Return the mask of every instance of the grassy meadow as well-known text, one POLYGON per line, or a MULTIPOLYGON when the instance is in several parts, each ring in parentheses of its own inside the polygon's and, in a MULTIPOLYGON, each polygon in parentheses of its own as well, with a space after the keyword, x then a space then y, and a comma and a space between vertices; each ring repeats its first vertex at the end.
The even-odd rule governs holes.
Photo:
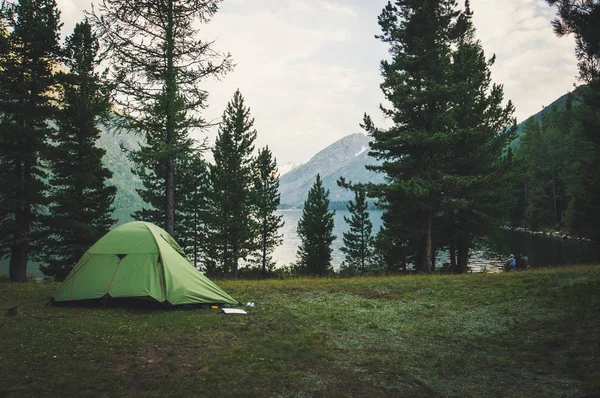
POLYGON ((600 393, 600 265, 493 274, 411 276, 334 279, 323 278, 257 281, 221 280, 216 282, 238 300, 256 302, 248 315, 225 315, 216 310, 161 310, 117 308, 43 307, 58 286, 53 283, 0 284, 0 397, 57 396, 119 397, 124 396, 171 397, 187 396, 214 397, 580 397, 600 393), (7 316, 7 308, 17 305, 18 316, 7 316))

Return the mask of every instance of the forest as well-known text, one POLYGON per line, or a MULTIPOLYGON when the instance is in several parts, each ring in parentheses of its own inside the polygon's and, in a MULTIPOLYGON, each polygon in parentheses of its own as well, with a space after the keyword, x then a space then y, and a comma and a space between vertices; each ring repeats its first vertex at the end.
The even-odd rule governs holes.
POLYGON ((594 172, 595 146, 591 136, 587 135, 586 125, 589 121, 589 108, 586 104, 588 86, 582 86, 573 92, 566 95, 544 110, 540 114, 525 121, 518 146, 514 152, 515 182, 512 188, 515 195, 513 211, 509 218, 512 225, 523 226, 536 231, 550 230, 565 231, 577 237, 589 237, 598 241, 594 205, 584 197, 592 194, 589 190, 596 176, 594 172))
MULTIPOLYGON (((210 22, 222 1, 172 0, 142 4, 132 0, 100 0, 64 41, 60 36, 60 11, 55 0, 3 0, 0 9, 0 235, 0 258, 9 258, 11 281, 26 281, 28 260, 40 261, 45 274, 62 281, 84 252, 116 223, 112 216, 116 188, 106 183, 112 174, 103 163, 104 150, 98 147, 99 123, 109 124, 115 131, 132 130, 144 136, 142 146, 127 153, 143 186, 138 191, 146 206, 131 216, 158 225, 179 242, 193 266, 210 275, 240 277, 240 271, 265 278, 275 275, 274 248, 281 243, 277 161, 269 148, 255 148, 257 134, 250 108, 239 89, 233 94, 216 126, 203 117, 209 93, 202 87, 206 79, 221 78, 235 68, 231 54, 219 52, 201 37, 201 26, 210 22), (191 134, 218 128, 215 145, 193 139, 191 134)), ((556 36, 574 35, 579 66, 578 87, 558 102, 528 120, 518 132, 513 103, 504 96, 503 85, 493 81, 491 70, 496 55, 486 55, 478 38, 468 0, 459 6, 454 0, 390 1, 378 17, 380 32, 375 37, 389 47, 389 57, 380 62, 381 89, 388 103, 380 110, 394 125, 380 129, 366 113, 360 127, 372 137, 369 154, 380 162, 367 168, 385 176, 385 183, 355 183, 340 176, 338 184, 352 191, 356 198, 348 204, 350 229, 343 237, 346 259, 341 270, 354 274, 405 272, 410 264, 416 272, 429 274, 436 249, 448 249, 453 273, 466 273, 474 240, 503 225, 539 230, 556 230, 600 243, 600 5, 596 2, 546 0, 558 10, 553 25, 556 36), (374 206, 383 211, 381 231, 373 231, 367 213, 374 206)), ((296 261, 287 271, 295 275, 329 275, 335 272, 331 264, 333 217, 328 195, 317 174, 296 230, 302 240, 296 261)))

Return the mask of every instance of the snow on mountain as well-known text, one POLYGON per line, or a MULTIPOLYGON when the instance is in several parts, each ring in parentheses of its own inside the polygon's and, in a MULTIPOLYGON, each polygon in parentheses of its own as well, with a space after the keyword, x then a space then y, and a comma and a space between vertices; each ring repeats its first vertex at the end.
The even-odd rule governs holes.
POLYGON ((282 175, 283 175, 302 165, 302 163, 292 162, 288 162, 286 163, 278 166, 279 174, 282 175))
POLYGON ((376 164, 375 160, 368 156, 370 138, 361 133, 357 133, 342 138, 319 152, 306 163, 297 167, 280 177, 280 185, 281 203, 288 205, 301 205, 306 199, 308 191, 314 183, 317 174, 320 174, 325 188, 330 190, 330 201, 347 201, 353 198, 353 193, 337 186, 337 181, 341 175, 348 181, 357 182, 383 182, 383 177, 377 173, 372 172, 365 169, 365 164, 376 164))
POLYGON ((370 146, 367 145, 363 146, 359 152, 357 152, 355 156, 358 156, 365 152, 370 148, 368 147, 370 146))

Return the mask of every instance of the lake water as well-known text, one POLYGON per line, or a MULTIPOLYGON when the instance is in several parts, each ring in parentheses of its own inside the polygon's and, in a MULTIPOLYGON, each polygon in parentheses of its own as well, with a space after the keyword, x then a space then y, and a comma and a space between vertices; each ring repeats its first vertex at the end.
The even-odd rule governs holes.
MULTIPOLYGON (((484 270, 491 271, 500 271, 511 252, 515 256, 521 253, 527 254, 533 267, 541 265, 563 265, 581 263, 600 263, 600 249, 591 243, 551 238, 544 236, 502 230, 498 230, 493 235, 481 240, 472 251, 469 261, 469 265, 474 273, 484 270)), ((302 210, 282 210, 277 212, 282 215, 286 225, 281 230, 283 234, 283 244, 276 249, 272 256, 279 266, 288 265, 295 261, 297 249, 300 244, 300 239, 296 232, 297 225, 302 214, 302 210)), ((342 234, 349 229, 343 218, 350 216, 348 211, 337 211, 334 218, 334 234, 338 237, 333 243, 333 265, 337 270, 344 258, 344 254, 339 249, 343 245, 342 234)), ((381 211, 371 211, 370 216, 373 226, 373 235, 381 226, 381 211)), ((439 251, 436 255, 436 266, 441 266, 449 261, 447 252, 439 251)), ((29 263, 27 272, 36 276, 42 276, 36 263, 29 263)), ((8 260, 2 260, 0 264, 0 274, 8 274, 8 260)), ((121 222, 131 221, 128 212, 120 214, 121 222)))
MULTIPOLYGON (((484 270, 491 271, 500 271, 510 254, 518 255, 523 252, 528 255, 532 266, 541 265, 562 265, 580 263, 600 263, 600 250, 594 245, 584 242, 580 245, 579 241, 556 239, 542 236, 503 230, 498 230, 495 234, 481 240, 471 252, 469 265, 475 273, 484 270)), ((285 224, 282 230, 284 236, 282 245, 276 249, 273 256, 279 266, 288 265, 296 260, 296 251, 301 242, 296 232, 298 222, 302 215, 302 210, 282 210, 277 213, 282 214, 285 224)), ((339 249, 343 245, 342 234, 348 230, 347 224, 344 220, 344 216, 351 217, 348 211, 337 211, 334 218, 334 233, 338 238, 332 243, 333 249, 332 257, 334 267, 338 268, 344 259, 344 255, 339 249)), ((372 211, 369 216, 373 224, 373 235, 379 230, 381 225, 381 211, 372 211)), ((436 255, 436 268, 449 262, 449 254, 445 251, 438 251, 436 255)))

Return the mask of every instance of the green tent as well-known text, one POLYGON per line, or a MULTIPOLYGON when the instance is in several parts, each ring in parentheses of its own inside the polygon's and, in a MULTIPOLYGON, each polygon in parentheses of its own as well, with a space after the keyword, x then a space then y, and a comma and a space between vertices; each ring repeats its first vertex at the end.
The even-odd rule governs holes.
POLYGON ((121 298, 152 299, 162 303, 174 305, 207 303, 208 304, 238 304, 235 300, 195 268, 185 256, 180 246, 166 231, 150 223, 144 222, 130 222, 110 231, 95 243, 81 258, 62 284, 52 299, 56 302, 95 299, 106 297, 121 298))

